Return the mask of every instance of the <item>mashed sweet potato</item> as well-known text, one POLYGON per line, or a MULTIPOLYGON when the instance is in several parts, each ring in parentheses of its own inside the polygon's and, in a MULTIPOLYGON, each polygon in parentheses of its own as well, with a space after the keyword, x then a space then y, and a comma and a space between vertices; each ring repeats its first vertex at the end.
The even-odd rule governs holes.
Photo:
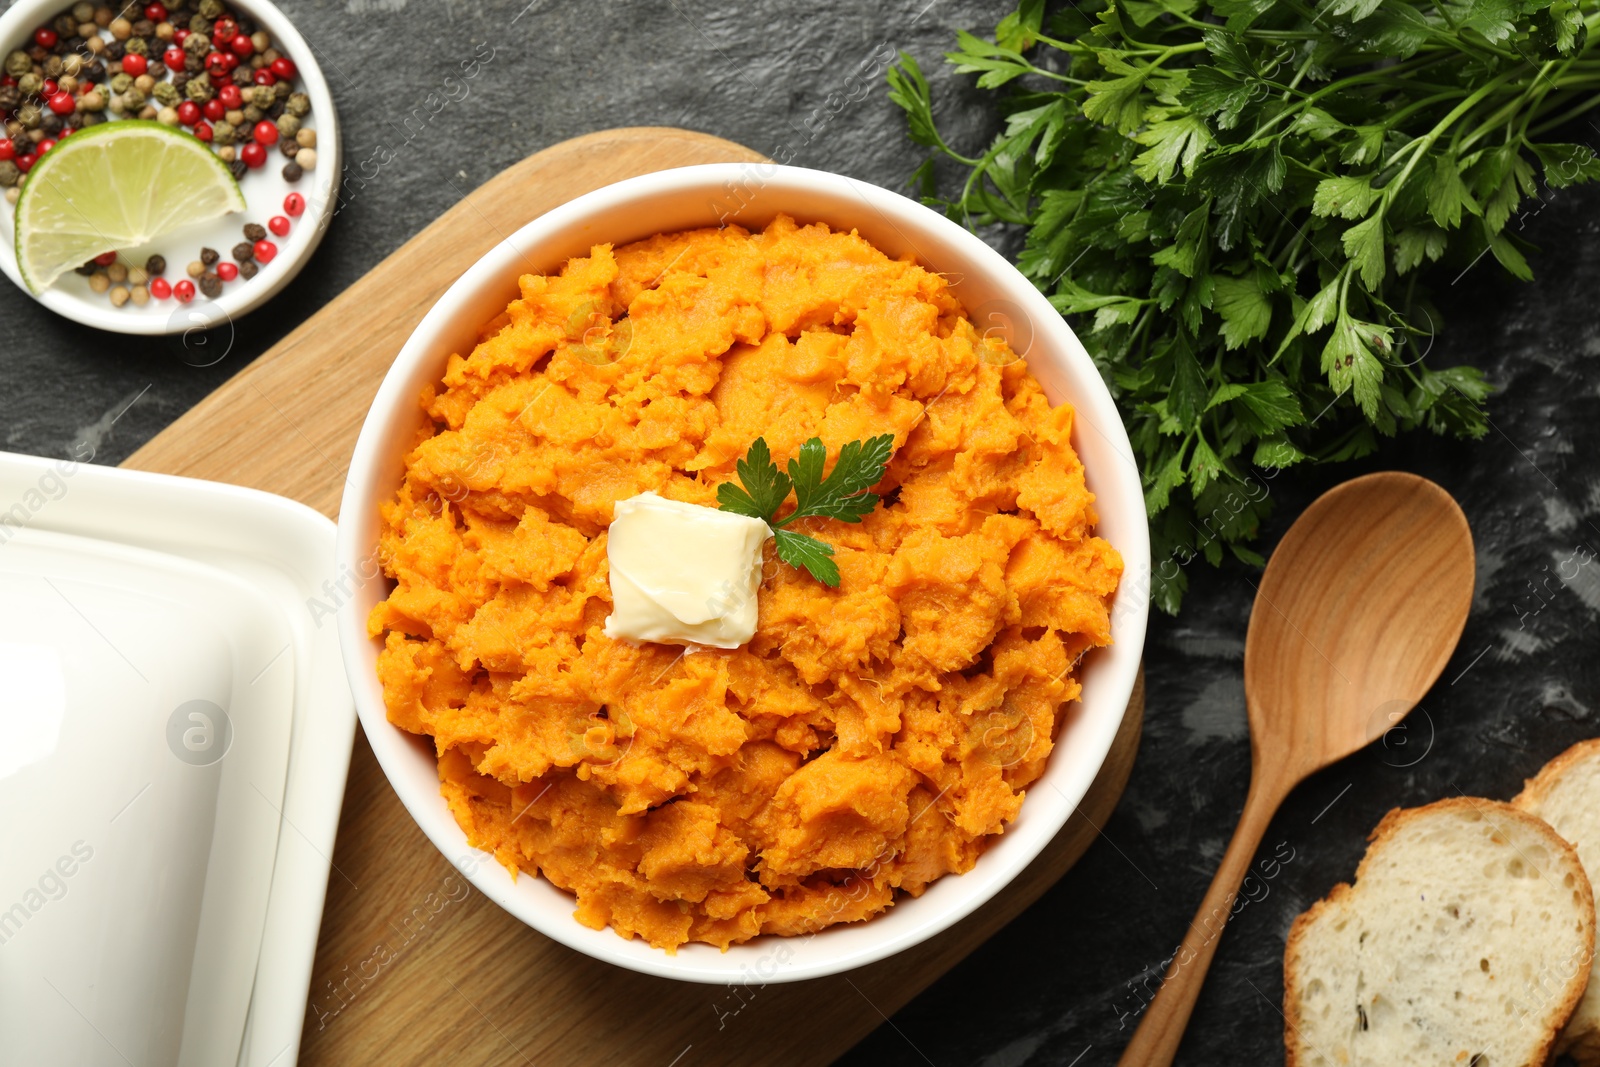
POLYGON ((1023 362, 974 327, 940 275, 886 256, 859 237, 780 217, 758 234, 736 227, 662 235, 618 249, 600 244, 553 276, 522 276, 520 296, 420 399, 430 422, 407 457, 404 484, 382 515, 381 561, 395 588, 370 616, 390 721, 435 741, 444 796, 473 844, 576 895, 578 920, 671 950, 693 940, 725 947, 763 933, 795 935, 870 917, 949 872, 964 873, 1016 813, 1051 752, 1061 706, 1080 694, 1073 670, 1083 652, 1110 641, 1108 604, 1123 567, 1117 551, 1092 533, 1097 517, 1070 439, 1073 409, 1050 406, 1023 362), (836 591, 767 554, 755 638, 733 652, 621 643, 601 634, 610 608, 605 531, 615 502, 646 490, 708 507, 755 437, 764 436, 781 466, 814 434, 830 448, 887 431, 897 441, 878 507, 861 525, 819 521, 808 531, 834 545, 842 582, 836 591))

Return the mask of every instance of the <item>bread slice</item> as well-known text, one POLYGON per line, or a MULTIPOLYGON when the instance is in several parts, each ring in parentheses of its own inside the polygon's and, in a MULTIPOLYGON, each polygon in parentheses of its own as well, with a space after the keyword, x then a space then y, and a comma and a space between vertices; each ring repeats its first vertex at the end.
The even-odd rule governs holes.
MULTIPOLYGON (((1600 873, 1600 739, 1578 743, 1546 765, 1511 803, 1543 819, 1574 847, 1587 871, 1600 873)), ((1600 959, 1591 965, 1588 988, 1556 1045, 1556 1052, 1569 1054, 1581 1067, 1600 1067, 1600 959)))
POLYGON ((1583 993, 1595 950, 1594 893, 1574 850, 1543 821, 1503 802, 1461 797, 1414 809, 1391 811, 1375 829, 1353 885, 1340 885, 1296 919, 1289 936, 1285 956, 1285 1037, 1288 1067, 1541 1067, 1583 993))

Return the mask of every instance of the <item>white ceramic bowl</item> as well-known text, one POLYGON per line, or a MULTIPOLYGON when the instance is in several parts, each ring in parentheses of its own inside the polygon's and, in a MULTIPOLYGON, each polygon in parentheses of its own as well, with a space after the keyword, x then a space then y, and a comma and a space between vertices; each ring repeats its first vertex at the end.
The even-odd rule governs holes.
POLYGON ((339 569, 359 582, 338 617, 342 649, 361 721, 381 764, 403 803, 435 845, 489 897, 541 933, 590 956, 641 972, 696 982, 792 981, 839 972, 887 957, 944 930, 989 900, 1037 856, 1075 810, 1105 759, 1134 686, 1146 628, 1149 549, 1143 494, 1128 438, 1108 391, 1082 345, 1048 301, 1000 255, 958 224, 903 196, 834 174, 768 164, 716 164, 664 171, 624 181, 582 196, 526 225, 486 255, 452 286, 424 318, 395 360, 372 405, 354 452, 341 509, 338 543, 339 569), (512 879, 490 856, 472 849, 442 800, 432 744, 388 723, 375 666, 380 643, 366 635, 366 618, 388 589, 374 566, 381 503, 391 499, 402 478, 402 459, 422 422, 417 399, 423 387, 440 379, 449 354, 471 350, 481 325, 503 312, 524 272, 550 272, 598 242, 624 243, 659 233, 731 222, 758 229, 780 212, 848 231, 852 228, 892 257, 907 253, 954 280, 954 291, 984 328, 1002 328, 1054 402, 1069 401, 1077 408, 1074 441, 1098 500, 1099 532, 1121 551, 1127 570, 1113 613, 1114 646, 1094 652, 1083 664, 1083 700, 1066 708, 1057 746, 1042 779, 1030 789, 1020 814, 966 875, 941 877, 921 898, 905 899, 866 923, 832 927, 810 937, 761 937, 723 952, 703 944, 685 945, 674 956, 608 930, 591 930, 573 919, 574 899, 541 878, 512 879))
MULTIPOLYGON (((198 293, 187 305, 172 298, 116 308, 105 294, 93 293, 86 278, 69 272, 35 297, 21 280, 14 247, 14 208, 0 199, 0 269, 19 289, 59 315, 101 330, 138 335, 188 334, 224 326, 267 302, 292 280, 319 246, 339 202, 335 192, 341 169, 339 127, 331 93, 316 58, 319 54, 300 34, 285 14, 267 0, 226 0, 229 8, 251 17, 296 64, 301 88, 312 100, 306 127, 317 130, 317 166, 296 183, 288 183, 280 173, 288 159, 273 148, 264 167, 248 172, 239 184, 248 204, 246 212, 187 225, 139 249, 119 250, 130 265, 141 265, 149 254, 160 252, 168 260, 167 278, 174 283, 187 277, 183 269, 205 247, 215 248, 230 262, 229 250, 243 239, 242 228, 247 221, 265 225, 270 217, 283 214, 283 199, 289 191, 301 192, 307 203, 305 214, 295 220, 287 237, 268 236, 278 247, 278 254, 253 279, 228 282, 215 302, 198 293)), ((72 0, 18 0, 0 16, 0 58, 27 42, 34 30, 74 4, 72 0)), ((201 367, 223 356, 231 346, 197 340, 184 346, 201 367)))

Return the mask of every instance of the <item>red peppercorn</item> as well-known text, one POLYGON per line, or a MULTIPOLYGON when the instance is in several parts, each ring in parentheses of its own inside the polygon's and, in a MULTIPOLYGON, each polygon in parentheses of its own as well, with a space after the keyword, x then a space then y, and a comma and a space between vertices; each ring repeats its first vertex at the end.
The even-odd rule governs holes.
POLYGON ((41 90, 41 96, 47 100, 58 92, 59 88, 58 83, 53 79, 47 78, 43 80, 41 90))
POLYGON ((93 258, 97 265, 104 267, 108 267, 114 264, 117 258, 117 253, 114 251, 109 251, 93 258))
POLYGON ((200 121, 195 125, 194 132, 195 136, 203 142, 210 143, 213 139, 213 129, 209 123, 205 121, 200 121))
POLYGON ((16 150, 14 142, 8 139, 0 140, 0 161, 8 161, 14 159, 16 155, 16 150))
POLYGON ((255 141, 267 147, 273 146, 279 140, 279 134, 276 126, 272 121, 262 120, 253 127, 253 137, 255 141))
POLYGON ((285 198, 283 207, 286 213, 292 217, 299 217, 304 213, 306 205, 304 197, 299 192, 291 192, 285 198))
POLYGON ((212 122, 220 121, 225 117, 226 109, 221 100, 214 98, 205 103, 202 107, 202 111, 205 118, 212 122))
POLYGON ((255 85, 271 86, 276 84, 277 78, 269 69, 266 68, 256 69, 253 75, 253 81, 255 85))
POLYGON ((253 55, 255 50, 252 39, 248 36, 241 33, 235 35, 231 41, 227 42, 229 48, 242 59, 247 59, 253 55))
POLYGON ((179 120, 183 125, 192 127, 200 120, 201 112, 199 107, 194 101, 186 100, 177 107, 177 113, 179 120))
POLYGON ((290 230, 290 223, 287 217, 281 216, 273 216, 269 221, 267 225, 269 230, 275 235, 281 237, 287 236, 290 230))
POLYGON ((297 73, 297 69, 293 61, 286 57, 281 57, 270 63, 270 69, 277 78, 287 81, 293 79, 297 73))
POLYGON ((227 69, 230 73, 239 66, 241 60, 232 50, 218 53, 223 57, 223 62, 227 69))
POLYGON ((22 173, 27 173, 37 160, 37 154, 30 152, 15 158, 14 163, 22 173))
POLYGON ((253 141, 242 146, 238 155, 249 168, 256 169, 262 166, 266 160, 266 149, 261 145, 253 141))
POLYGON ((182 47, 171 47, 165 51, 162 58, 165 66, 175 72, 183 71, 187 55, 182 47))
POLYGON ((186 28, 176 28, 173 34, 173 40, 175 44, 181 47, 192 32, 186 28))
POLYGON ((56 145, 56 140, 47 138, 40 141, 37 147, 38 154, 42 156, 56 145))
POLYGON ((10 87, 14 87, 18 84, 17 79, 8 74, 6 75, 0 76, 0 86, 10 87))
POLYGON ((228 110, 240 109, 244 106, 240 89, 236 86, 230 84, 219 89, 216 99, 228 110))
POLYGON ((34 30, 33 39, 38 46, 45 49, 53 49, 59 40, 59 35, 49 27, 42 26, 34 30))
POLYGON ((223 261, 218 263, 214 268, 217 275, 223 282, 228 282, 236 279, 238 275, 238 268, 235 263, 223 261))
POLYGON ((144 10, 145 18, 154 23, 159 23, 167 20, 168 15, 168 11, 165 5, 159 2, 154 2, 145 6, 144 10))
POLYGON ((69 127, 64 127, 57 136, 57 140, 64 139, 75 132, 75 128, 69 127))
POLYGON ((225 76, 229 73, 224 53, 214 51, 206 55, 204 62, 205 70, 214 77, 220 75, 225 76))
POLYGON ((232 41, 238 35, 238 28, 236 20, 229 16, 224 16, 217 19, 213 25, 212 36, 214 42, 220 47, 232 41))
POLYGON ((57 115, 68 115, 73 113, 76 107, 76 103, 70 93, 59 91, 48 97, 48 105, 51 111, 57 115))
POLYGON ((181 303, 189 303, 195 295, 195 287, 190 280, 182 280, 172 286, 172 295, 181 303))
POLYGON ((278 249, 273 242, 264 239, 255 242, 253 248, 255 260, 264 265, 268 263, 276 256, 278 249))
POLYGON ((172 286, 165 278, 159 277, 151 278, 148 284, 149 292, 155 299, 162 300, 169 298, 172 294, 172 286))
POLYGON ((133 53, 126 53, 122 60, 122 71, 136 78, 145 74, 148 68, 148 61, 146 56, 133 53))

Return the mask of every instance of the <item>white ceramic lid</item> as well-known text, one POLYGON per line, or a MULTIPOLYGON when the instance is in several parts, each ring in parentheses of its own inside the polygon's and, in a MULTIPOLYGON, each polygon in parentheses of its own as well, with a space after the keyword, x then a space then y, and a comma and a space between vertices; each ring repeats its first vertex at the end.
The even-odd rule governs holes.
POLYGON ((235 487, 0 454, 0 801, 5 843, 0 859, 0 1064, 290 1064, 294 1063, 355 720, 331 627, 322 633, 311 603, 332 575, 332 523, 297 504, 235 487))

